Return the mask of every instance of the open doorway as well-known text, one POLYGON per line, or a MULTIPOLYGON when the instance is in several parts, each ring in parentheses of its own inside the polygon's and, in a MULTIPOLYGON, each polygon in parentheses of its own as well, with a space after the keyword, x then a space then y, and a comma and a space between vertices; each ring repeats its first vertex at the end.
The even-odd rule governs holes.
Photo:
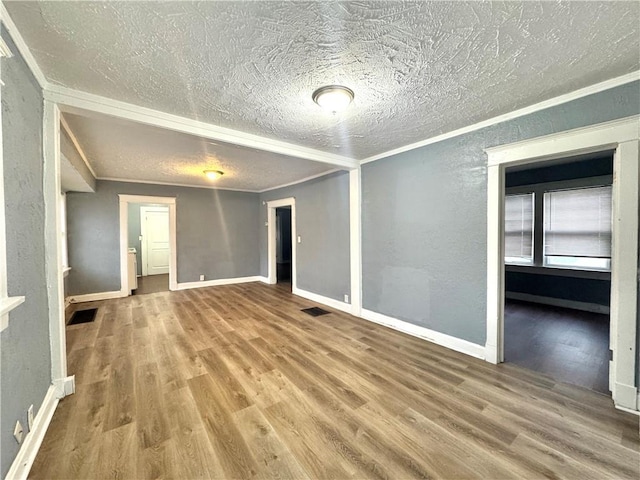
POLYGON ((511 167, 505 170, 504 229, 505 263, 504 346, 504 360, 547 375, 559 381, 574 384, 609 395, 609 335, 610 325, 612 208, 613 152, 602 152, 535 164, 511 167))
POLYGON ((132 293, 137 295, 169 291, 170 248, 169 207, 165 205, 137 203, 128 203, 128 233, 129 245, 128 252, 130 277, 129 284, 132 293))
POLYGON ((276 279, 277 283, 287 287, 291 291, 292 265, 292 256, 291 215, 291 206, 276 207, 276 279))
POLYGON ((613 152, 611 259, 611 275, 609 355, 609 390, 617 408, 638 412, 638 389, 636 385, 638 282, 638 245, 639 221, 638 214, 639 168, 638 115, 600 124, 486 149, 488 157, 487 184, 487 337, 485 348, 485 359, 492 363, 504 362, 505 248, 504 241, 505 173, 508 168, 528 164, 539 164, 565 158, 601 152, 613 152))
POLYGON ((281 284, 295 293, 297 287, 296 262, 297 255, 296 210, 295 198, 291 197, 283 199, 266 202, 267 209, 268 243, 268 284, 281 284))
POLYGON ((120 202, 121 296, 145 294, 177 289, 176 215, 175 198, 128 195, 119 195, 120 202))

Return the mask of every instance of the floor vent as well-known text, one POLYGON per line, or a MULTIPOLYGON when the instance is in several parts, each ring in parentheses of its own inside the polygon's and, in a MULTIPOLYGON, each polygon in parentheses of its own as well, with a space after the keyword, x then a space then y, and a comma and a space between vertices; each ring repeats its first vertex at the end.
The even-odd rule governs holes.
POLYGON ((310 307, 312 308, 302 309, 301 311, 310 315, 314 317, 317 317, 323 315, 329 314, 332 312, 330 312, 318 307, 310 307))
POLYGON ((85 323, 89 323, 94 321, 96 316, 97 311, 96 307, 92 309, 80 310, 73 313, 72 317, 68 324, 69 325, 73 325, 85 323))

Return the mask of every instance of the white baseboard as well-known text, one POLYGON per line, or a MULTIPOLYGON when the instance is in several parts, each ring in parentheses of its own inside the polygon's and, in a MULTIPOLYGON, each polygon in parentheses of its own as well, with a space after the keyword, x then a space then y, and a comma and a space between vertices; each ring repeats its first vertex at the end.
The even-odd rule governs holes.
POLYGON ((56 387, 51 384, 34 420, 34 424, 32 429, 25 437, 22 445, 4 480, 21 480, 26 479, 38 452, 59 401, 56 394, 56 387))
POLYGON ((78 303, 95 301, 126 297, 127 296, 120 291, 110 291, 108 292, 103 292, 78 295, 68 296, 70 303, 78 303))
POLYGON ((307 291, 300 289, 296 288, 292 290, 292 294, 299 296, 317 303, 319 303, 327 306, 344 312, 350 314, 352 313, 352 308, 350 304, 317 294, 307 291))
POLYGON ((258 276, 250 276, 248 277, 243 277, 202 281, 190 282, 178 283, 176 290, 182 290, 205 287, 227 285, 243 283, 255 282, 259 282, 263 281, 264 277, 258 276))
POLYGON ((269 277, 262 276, 258 276, 260 277, 257 277, 260 282, 267 284, 271 284, 268 278, 269 277))
POLYGON ((67 396, 75 393, 75 375, 53 380, 53 385, 55 389, 57 398, 61 399, 67 396))
POLYGON ((480 345, 442 333, 381 314, 363 308, 361 318, 402 332, 428 341, 461 353, 485 360, 485 348, 480 345))
POLYGON ((507 299, 511 299, 543 304, 547 305, 567 308, 601 314, 609 314, 611 309, 607 306, 592 303, 569 300, 551 297, 542 296, 516 292, 505 292, 505 296, 507 299))

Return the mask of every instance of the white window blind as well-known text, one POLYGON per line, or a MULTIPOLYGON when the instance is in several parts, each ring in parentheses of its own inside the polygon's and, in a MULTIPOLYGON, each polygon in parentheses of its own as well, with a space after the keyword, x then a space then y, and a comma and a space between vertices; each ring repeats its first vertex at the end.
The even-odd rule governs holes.
POLYGON ((529 192, 529 194, 509 195, 505 196, 505 262, 510 263, 531 263, 533 260, 533 224, 534 194, 529 192))
POLYGON ((611 254, 612 190, 611 186, 551 191, 544 194, 544 253, 547 264, 579 265, 575 263, 567 263, 567 257, 584 258, 584 266, 591 266, 603 268, 608 268, 608 261, 589 262, 588 259, 610 259, 611 254))

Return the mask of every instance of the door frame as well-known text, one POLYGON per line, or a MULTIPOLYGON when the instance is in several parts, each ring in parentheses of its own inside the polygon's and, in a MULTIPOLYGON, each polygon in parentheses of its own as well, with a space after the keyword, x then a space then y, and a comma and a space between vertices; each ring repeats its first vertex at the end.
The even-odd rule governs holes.
POLYGON ((128 208, 129 204, 156 204, 167 205, 169 208, 169 240, 170 252, 169 275, 169 290, 173 291, 177 290, 177 262, 176 219, 176 197, 162 197, 119 194, 120 251, 120 265, 121 287, 120 294, 124 297, 129 296, 130 292, 128 280, 128 264, 127 260, 128 250, 128 208))
POLYGON ((505 290, 504 259, 504 217, 505 171, 507 167, 541 162, 587 153, 614 151, 613 172, 613 186, 610 333, 610 347, 612 351, 612 359, 610 363, 610 387, 616 407, 632 411, 638 411, 638 389, 636 385, 636 342, 637 330, 638 246, 639 139, 640 115, 505 145, 488 148, 487 197, 487 337, 485 349, 485 360, 496 364, 504 361, 504 302, 505 290))
POLYGON ((291 240, 292 244, 291 259, 291 283, 293 292, 297 291, 297 237, 296 218, 295 197, 285 198, 266 202, 267 209, 268 243, 268 274, 267 283, 272 284, 277 284, 276 243, 276 208, 290 206, 291 208, 291 240))
POLYGON ((143 240, 141 244, 142 276, 148 276, 148 249, 146 245, 146 224, 143 220, 143 212, 152 211, 160 211, 168 213, 168 209, 166 206, 156 205, 140 205, 140 230, 143 240))

